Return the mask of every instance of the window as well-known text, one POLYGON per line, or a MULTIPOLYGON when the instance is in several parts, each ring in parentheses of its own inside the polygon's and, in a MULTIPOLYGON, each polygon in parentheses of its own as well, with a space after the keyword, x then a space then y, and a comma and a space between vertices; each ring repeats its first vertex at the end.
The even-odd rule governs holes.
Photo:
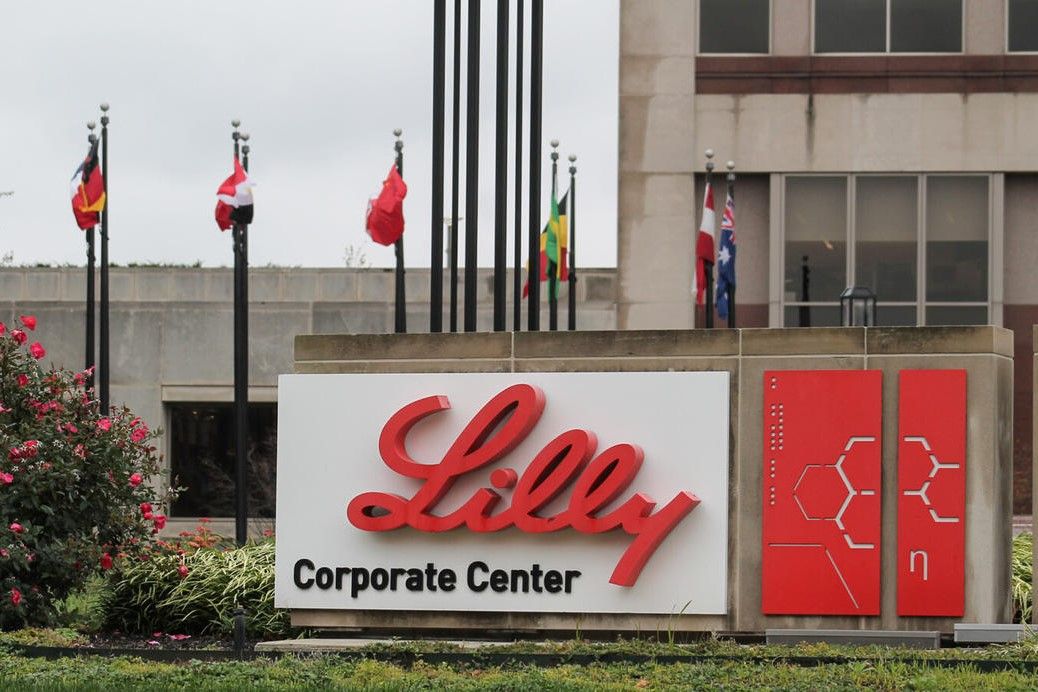
POLYGON ((814 23, 815 53, 876 53, 889 52, 922 53, 962 52, 963 0, 815 0, 814 23))
MULTIPOLYGON (((178 404, 169 404, 170 455, 173 485, 186 488, 173 504, 171 515, 177 517, 234 517, 235 490, 234 408, 232 403, 178 404)), ((276 404, 249 404, 248 505, 250 517, 274 517, 276 467, 276 404)))
POLYGON ((758 53, 767 54, 770 49, 770 0, 700 0, 699 35, 699 52, 704 53, 758 53))
POLYGON ((870 287, 877 295, 877 324, 882 326, 984 324, 989 321, 988 290, 990 217, 989 200, 990 177, 981 175, 893 175, 809 176, 785 176, 783 207, 784 263, 783 318, 785 326, 833 326, 839 324, 839 293, 849 285, 870 287))
POLYGON ((1038 52, 1038 0, 1008 0, 1008 51, 1025 51, 1038 52))

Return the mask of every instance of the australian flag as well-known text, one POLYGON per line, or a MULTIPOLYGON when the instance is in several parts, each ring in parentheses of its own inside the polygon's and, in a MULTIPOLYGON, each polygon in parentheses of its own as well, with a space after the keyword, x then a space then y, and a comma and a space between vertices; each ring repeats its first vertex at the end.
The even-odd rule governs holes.
POLYGON ((716 305, 718 315, 723 319, 727 319, 729 311, 729 304, 734 298, 733 294, 736 284, 735 262, 736 256, 736 250, 734 222, 734 200, 729 190, 722 219, 720 243, 718 252, 717 261, 716 305))

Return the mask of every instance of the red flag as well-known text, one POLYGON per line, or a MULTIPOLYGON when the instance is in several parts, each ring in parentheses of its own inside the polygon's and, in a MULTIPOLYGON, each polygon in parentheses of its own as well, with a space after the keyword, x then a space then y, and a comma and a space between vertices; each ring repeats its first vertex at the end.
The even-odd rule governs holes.
POLYGON ((219 187, 217 193, 218 201, 214 212, 216 221, 221 230, 228 230, 234 223, 251 224, 253 217, 253 208, 252 182, 236 157, 234 163, 234 172, 219 187))
POLYGON ((394 244, 401 236, 404 230, 403 201, 407 193, 407 187, 394 164, 390 169, 389 173, 377 198, 369 200, 366 218, 366 229, 370 237, 377 243, 388 246, 394 244))
POLYGON ((700 225, 697 238, 695 274, 696 278, 696 304, 703 304, 707 278, 704 263, 715 263, 715 218, 714 203, 711 184, 707 183, 704 196, 704 203, 700 225))
POLYGON ((104 184, 98 159, 98 145, 95 141, 91 147, 86 158, 75 171, 71 181, 71 204, 79 229, 88 229, 99 223, 100 212, 104 208, 106 199, 104 184))

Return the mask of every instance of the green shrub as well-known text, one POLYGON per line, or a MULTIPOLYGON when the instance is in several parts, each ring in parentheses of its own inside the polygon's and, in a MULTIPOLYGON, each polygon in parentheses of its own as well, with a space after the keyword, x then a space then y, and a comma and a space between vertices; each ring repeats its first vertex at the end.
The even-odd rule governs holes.
POLYGON ((188 541, 163 544, 144 559, 134 562, 126 561, 109 575, 109 585, 102 598, 101 606, 106 618, 105 629, 149 634, 154 631, 198 635, 230 635, 233 631, 234 610, 239 606, 245 608, 248 636, 264 638, 284 634, 289 629, 287 612, 274 610, 274 570, 275 544, 271 539, 237 548, 221 548, 218 541, 199 541, 194 533, 188 541))
POLYGON ((126 408, 103 413, 86 382, 88 374, 46 369, 39 364, 46 352, 39 342, 26 345, 37 321, 31 316, 22 316, 20 328, 10 328, 0 322, 0 630, 54 622, 57 605, 95 574, 138 552, 166 522, 148 479, 158 471, 158 460, 149 428, 126 408))
POLYGON ((1014 538, 1012 546, 1011 569, 1011 586, 1014 609, 1014 622, 1030 622, 1033 608, 1032 559, 1032 552, 1033 538, 1031 533, 1023 532, 1014 538))

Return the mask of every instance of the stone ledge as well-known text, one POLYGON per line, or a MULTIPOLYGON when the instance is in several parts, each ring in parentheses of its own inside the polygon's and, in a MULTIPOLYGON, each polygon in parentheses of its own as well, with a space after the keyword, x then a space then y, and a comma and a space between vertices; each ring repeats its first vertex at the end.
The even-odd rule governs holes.
POLYGON ((827 328, 758 328, 741 330, 741 353, 745 356, 826 355, 864 355, 866 351, 866 329, 861 327, 831 327, 827 328))
POLYGON ((1004 328, 992 326, 958 326, 954 327, 920 327, 870 328, 865 331, 867 355, 908 354, 991 353, 1008 357, 1014 357, 1013 332, 1004 328))
POLYGON ((295 361, 380 360, 422 360, 426 359, 511 358, 512 336, 510 332, 494 333, 477 333, 329 335, 296 335, 295 340, 295 361))
POLYGON ((739 335, 737 330, 718 329, 714 330, 649 330, 627 331, 521 332, 515 334, 515 358, 616 357, 651 357, 739 355, 739 335))

